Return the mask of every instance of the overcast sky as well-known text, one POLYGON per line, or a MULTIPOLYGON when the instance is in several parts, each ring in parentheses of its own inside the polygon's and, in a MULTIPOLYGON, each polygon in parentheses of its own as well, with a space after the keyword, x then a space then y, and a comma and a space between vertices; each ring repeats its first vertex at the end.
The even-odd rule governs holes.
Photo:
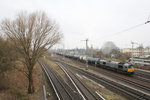
MULTIPOLYGON (((88 44, 89 46, 93 45, 94 48, 101 48, 103 44, 107 41, 111 41, 115 43, 118 47, 122 48, 131 47, 131 41, 133 41, 139 43, 143 43, 144 47, 150 45, 150 23, 148 24, 142 25, 129 31, 118 33, 116 33, 132 27, 146 22, 148 17, 150 14, 150 0, 0 0, 0 20, 4 19, 5 18, 15 18, 18 12, 23 11, 33 12, 34 11, 45 11, 49 17, 53 20, 57 21, 58 24, 59 22, 60 28, 61 30, 64 35, 63 43, 65 48, 85 48, 85 42, 84 42, 80 40, 85 40, 87 37, 89 40, 88 44)), ((60 47, 62 46, 57 46, 60 47)))

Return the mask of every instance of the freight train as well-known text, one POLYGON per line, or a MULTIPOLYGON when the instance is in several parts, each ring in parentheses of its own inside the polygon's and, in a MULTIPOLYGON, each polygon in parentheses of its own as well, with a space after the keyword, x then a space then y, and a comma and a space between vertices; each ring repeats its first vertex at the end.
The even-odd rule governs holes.
POLYGON ((112 61, 105 60, 97 58, 89 57, 88 57, 84 55, 73 55, 65 54, 57 53, 57 55, 63 56, 68 58, 76 60, 84 63, 86 62, 91 65, 95 65, 95 66, 103 68, 108 69, 121 73, 129 75, 133 75, 134 73, 134 66, 132 64, 128 63, 124 63, 112 61))

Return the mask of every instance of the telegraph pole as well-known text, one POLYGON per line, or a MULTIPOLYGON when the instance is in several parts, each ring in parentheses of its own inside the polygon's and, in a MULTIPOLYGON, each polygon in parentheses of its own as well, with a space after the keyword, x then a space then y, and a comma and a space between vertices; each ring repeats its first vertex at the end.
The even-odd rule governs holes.
POLYGON ((134 42, 131 42, 132 46, 132 56, 131 54, 132 57, 131 62, 133 65, 133 50, 134 42))
MULTIPOLYGON (((133 59, 133 50, 134 44, 136 44, 138 43, 132 42, 131 41, 132 47, 132 55, 131 53, 132 59, 131 60, 132 64, 134 64, 133 59)), ((149 21, 150 16, 149 14, 147 21, 144 23, 146 24, 150 23, 150 19, 149 21)), ((138 44, 138 45, 139 45, 140 44, 138 44)))
POLYGON ((140 45, 139 44, 135 42, 131 42, 132 46, 132 52, 131 57, 132 55, 131 63, 134 64, 133 59, 133 55, 134 49, 133 51, 134 47, 134 44, 140 45))
POLYGON ((91 56, 92 58, 93 56, 93 45, 91 45, 91 50, 90 48, 91 56))
POLYGON ((89 42, 88 37, 86 40, 82 40, 82 41, 86 41, 86 52, 85 50, 86 58, 86 69, 88 69, 88 65, 87 56, 88 52, 87 54, 88 48, 88 40, 89 42))
POLYGON ((88 40, 89 42, 88 38, 85 40, 80 40, 82 41, 86 41, 86 50, 85 54, 87 55, 88 47, 88 40))
POLYGON ((87 39, 83 41, 86 41, 86 54, 87 56, 88 46, 88 41, 90 40, 87 39))

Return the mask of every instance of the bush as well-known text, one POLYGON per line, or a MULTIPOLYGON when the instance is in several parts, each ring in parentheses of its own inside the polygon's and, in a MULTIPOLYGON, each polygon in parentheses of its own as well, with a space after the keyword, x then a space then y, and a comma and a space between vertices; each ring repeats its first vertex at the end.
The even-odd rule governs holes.
POLYGON ((7 71, 12 69, 13 67, 14 65, 15 67, 15 60, 17 59, 16 52, 15 54, 14 49, 10 42, 7 40, 5 40, 0 37, 0 74, 2 74, 7 71))

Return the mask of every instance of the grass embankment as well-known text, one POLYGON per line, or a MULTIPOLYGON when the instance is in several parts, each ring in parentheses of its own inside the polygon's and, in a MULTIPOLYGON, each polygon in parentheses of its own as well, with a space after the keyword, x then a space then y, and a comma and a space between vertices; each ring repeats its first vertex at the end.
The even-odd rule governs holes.
POLYGON ((15 69, 5 73, 5 75, 0 78, 1 79, 0 82, 0 100, 41 100, 43 94, 42 87, 42 81, 41 83, 42 75, 42 71, 38 64, 37 63, 33 71, 33 76, 35 91, 35 93, 31 94, 26 93, 28 92, 28 80, 23 73, 15 69), (39 95, 40 94, 42 95, 39 95))

